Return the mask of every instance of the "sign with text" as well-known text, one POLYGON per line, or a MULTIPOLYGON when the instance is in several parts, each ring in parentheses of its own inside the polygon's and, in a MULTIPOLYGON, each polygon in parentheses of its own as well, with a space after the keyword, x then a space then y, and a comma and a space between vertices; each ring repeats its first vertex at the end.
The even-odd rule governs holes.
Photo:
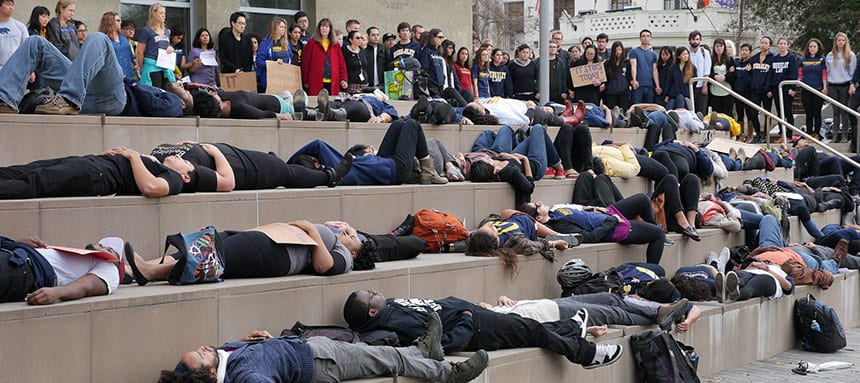
POLYGON ((590 85, 593 85, 594 81, 606 82, 606 75, 604 67, 604 64, 600 63, 583 65, 570 68, 570 72, 574 87, 578 87, 590 85))
POLYGON ((255 72, 240 72, 239 74, 235 73, 221 74, 220 79, 220 84, 222 89, 229 91, 245 90, 251 92, 257 92, 256 83, 256 77, 255 72))

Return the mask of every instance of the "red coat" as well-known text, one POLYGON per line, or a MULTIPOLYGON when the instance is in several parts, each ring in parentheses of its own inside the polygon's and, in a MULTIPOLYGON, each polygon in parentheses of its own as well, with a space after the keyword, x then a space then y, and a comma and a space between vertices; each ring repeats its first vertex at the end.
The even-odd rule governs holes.
POLYGON ((321 43, 312 38, 308 40, 302 54, 302 80, 303 84, 307 89, 309 95, 317 95, 323 88, 323 71, 325 63, 325 55, 328 54, 331 67, 331 95, 337 95, 340 90, 340 81, 347 80, 348 76, 340 44, 335 42, 329 45, 328 51, 324 50, 321 43))

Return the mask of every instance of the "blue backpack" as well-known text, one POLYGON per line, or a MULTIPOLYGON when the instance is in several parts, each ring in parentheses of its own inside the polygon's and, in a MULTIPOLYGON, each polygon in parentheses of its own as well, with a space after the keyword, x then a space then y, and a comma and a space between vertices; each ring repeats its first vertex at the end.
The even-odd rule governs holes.
POLYGON ((810 293, 806 298, 796 299, 794 307, 794 323, 796 333, 801 342, 804 349, 808 351, 827 353, 834 352, 845 347, 847 343, 844 329, 834 309, 817 301, 810 293))

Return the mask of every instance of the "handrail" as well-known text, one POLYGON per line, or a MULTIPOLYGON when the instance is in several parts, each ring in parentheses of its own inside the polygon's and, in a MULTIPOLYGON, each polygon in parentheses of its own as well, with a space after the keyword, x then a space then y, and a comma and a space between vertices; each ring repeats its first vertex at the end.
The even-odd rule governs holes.
MULTIPOLYGON (((806 139, 818 144, 825 150, 842 159, 859 170, 860 165, 849 157, 826 144, 825 144, 785 121, 781 118, 768 111, 715 80, 709 77, 695 77, 690 80, 689 84, 691 99, 695 92, 694 85, 696 82, 703 81, 719 87, 727 92, 736 99, 741 101, 745 104, 788 128, 806 139)), ((769 139, 766 146, 770 147, 769 139)))
MULTIPOLYGON (((782 91, 783 86, 788 85, 797 85, 817 96, 820 97, 832 105, 842 109, 860 119, 860 113, 826 95, 807 84, 806 84, 799 80, 786 80, 779 83, 778 88, 780 92, 780 106, 783 116, 784 114, 784 103, 783 101, 784 95, 782 91)), ((860 140, 855 140, 856 144, 854 153, 860 153, 860 140)))

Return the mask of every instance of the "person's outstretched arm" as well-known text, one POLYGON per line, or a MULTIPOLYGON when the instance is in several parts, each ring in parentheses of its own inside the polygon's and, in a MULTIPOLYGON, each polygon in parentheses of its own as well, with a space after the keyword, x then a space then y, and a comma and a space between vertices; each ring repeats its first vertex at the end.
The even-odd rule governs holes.
POLYGON ((64 286, 48 287, 44 287, 26 295, 25 300, 28 305, 46 305, 53 304, 60 301, 67 301, 74 300, 89 296, 107 295, 108 291, 108 287, 102 279, 93 274, 87 274, 82 277, 69 284, 64 286))
POLYGON ((297 227, 306 232, 317 244, 311 251, 313 268, 317 274, 324 274, 330 270, 334 265, 334 260, 323 241, 315 225, 308 221, 304 220, 290 222, 289 224, 297 227))

